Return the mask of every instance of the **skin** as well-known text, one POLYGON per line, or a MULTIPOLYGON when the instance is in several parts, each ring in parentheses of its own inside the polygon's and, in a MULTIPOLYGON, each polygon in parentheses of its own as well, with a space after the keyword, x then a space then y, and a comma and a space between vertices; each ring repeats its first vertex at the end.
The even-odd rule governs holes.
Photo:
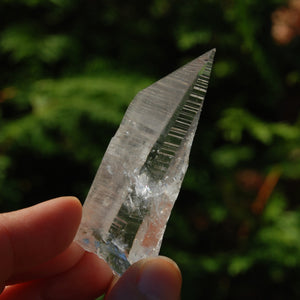
POLYGON ((165 257, 150 258, 142 260, 132 265, 121 278, 115 277, 107 264, 95 255, 85 251, 73 241, 81 219, 82 207, 78 199, 71 197, 62 197, 47 201, 32 207, 9 213, 0 214, 0 300, 12 300, 16 299, 31 300, 92 300, 105 293, 105 300, 124 299, 150 299, 175 300, 179 299, 182 279, 177 265, 171 260, 165 257))

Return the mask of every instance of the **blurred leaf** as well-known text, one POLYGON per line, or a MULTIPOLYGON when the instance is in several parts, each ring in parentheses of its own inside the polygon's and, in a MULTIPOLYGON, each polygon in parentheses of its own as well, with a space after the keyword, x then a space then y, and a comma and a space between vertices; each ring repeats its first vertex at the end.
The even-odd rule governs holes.
POLYGON ((23 24, 19 25, 12 26, 3 31, 0 37, 0 45, 3 51, 11 53, 12 56, 15 61, 18 62, 24 59, 32 56, 38 53, 38 39, 37 34, 33 27, 29 24, 23 24))
POLYGON ((246 161, 252 159, 254 155, 253 149, 250 148, 246 146, 238 146, 226 145, 219 148, 212 153, 212 159, 214 163, 218 168, 222 167, 223 168, 233 168, 243 161, 246 161))
POLYGON ((264 220, 268 222, 269 221, 276 221, 276 219, 280 217, 284 212, 286 208, 286 203, 284 198, 279 194, 275 194, 270 200, 267 205, 263 215, 264 220))
POLYGON ((233 276, 239 275, 238 274, 246 271, 252 266, 253 262, 253 261, 250 257, 244 256, 236 256, 231 259, 228 269, 229 274, 230 274, 233 276))
POLYGON ((207 31, 202 30, 204 31, 186 32, 180 34, 178 41, 178 45, 181 50, 186 50, 201 44, 207 44, 211 38, 211 31, 207 30, 207 31))
POLYGON ((225 138, 229 140, 234 142, 238 142, 242 139, 242 135, 244 131, 249 133, 253 137, 259 141, 265 144, 270 144, 276 135, 286 140, 292 139, 296 139, 300 138, 300 129, 295 126, 283 123, 266 123, 253 116, 245 110, 240 109, 236 108, 229 108, 223 112, 223 116, 219 122, 219 127, 223 130, 225 138))
POLYGON ((0 45, 3 51, 10 53, 15 61, 18 62, 30 58, 40 59, 42 62, 55 63, 64 57, 68 57, 72 51, 74 51, 75 40, 74 42, 71 37, 62 34, 48 35, 42 35, 39 29, 34 28, 34 25, 28 24, 19 24, 21 25, 16 25, 5 30, 0 36, 0 45))
POLYGON ((231 75, 235 72, 236 67, 236 63, 233 61, 225 60, 223 61, 216 61, 214 65, 214 69, 213 70, 216 76, 221 78, 225 78, 231 75))

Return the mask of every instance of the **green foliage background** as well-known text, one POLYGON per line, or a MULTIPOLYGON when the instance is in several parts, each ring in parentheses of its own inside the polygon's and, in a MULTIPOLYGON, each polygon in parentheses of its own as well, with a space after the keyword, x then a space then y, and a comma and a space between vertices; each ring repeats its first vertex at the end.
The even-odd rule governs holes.
POLYGON ((130 101, 139 90, 211 48, 217 48, 215 63, 205 104, 196 138, 193 146, 189 169, 168 225, 161 253, 176 260, 183 273, 183 299, 298 299, 300 295, 300 202, 299 196, 300 174, 300 38, 296 38, 286 46, 277 45, 271 38, 271 13, 286 2, 279 0, 191 1, 175 0, 126 1, 114 0, 91 1, 75 0, 1 0, 0 8, 0 210, 7 211, 27 206, 61 195, 74 195, 84 200, 94 175, 111 137, 115 132, 130 101))

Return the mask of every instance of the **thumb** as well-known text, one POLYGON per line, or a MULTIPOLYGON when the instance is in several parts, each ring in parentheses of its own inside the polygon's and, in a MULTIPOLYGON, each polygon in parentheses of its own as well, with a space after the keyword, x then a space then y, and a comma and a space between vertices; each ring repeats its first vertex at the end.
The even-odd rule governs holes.
POLYGON ((180 299, 180 293, 182 281, 180 270, 174 262, 168 258, 164 257, 157 257, 155 258, 150 258, 144 259, 132 265, 115 284, 107 295, 106 300, 128 299, 145 300, 149 299, 166 300, 176 300, 180 299))

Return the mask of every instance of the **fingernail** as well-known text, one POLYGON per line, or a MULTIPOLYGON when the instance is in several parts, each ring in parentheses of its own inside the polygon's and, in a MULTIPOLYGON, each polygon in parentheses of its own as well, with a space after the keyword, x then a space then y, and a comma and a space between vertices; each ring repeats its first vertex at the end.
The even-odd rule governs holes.
POLYGON ((142 267, 142 271, 138 283, 138 288, 141 293, 145 296, 145 299, 154 300, 174 300, 179 299, 180 295, 181 283, 181 275, 179 269, 175 263, 167 258, 161 257, 159 258, 150 260, 145 262, 142 267))

